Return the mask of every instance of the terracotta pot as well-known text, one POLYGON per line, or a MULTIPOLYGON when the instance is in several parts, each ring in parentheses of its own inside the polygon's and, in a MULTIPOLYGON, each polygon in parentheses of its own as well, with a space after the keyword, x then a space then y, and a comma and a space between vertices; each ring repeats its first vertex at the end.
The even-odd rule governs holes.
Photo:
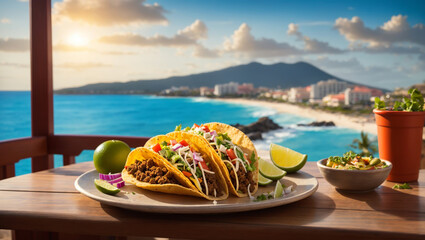
POLYGON ((419 174, 420 163, 421 157, 423 128, 425 119, 425 112, 414 112, 392 111, 378 110, 374 110, 378 132, 378 141, 380 158, 392 162, 393 167, 387 179, 387 180, 397 182, 408 182, 417 181, 419 174))

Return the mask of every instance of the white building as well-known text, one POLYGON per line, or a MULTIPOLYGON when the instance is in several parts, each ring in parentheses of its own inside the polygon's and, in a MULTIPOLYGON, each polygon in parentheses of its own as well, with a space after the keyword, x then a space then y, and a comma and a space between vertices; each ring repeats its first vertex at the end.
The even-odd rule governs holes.
POLYGON ((214 95, 219 96, 234 94, 236 94, 237 93, 239 84, 235 82, 230 82, 226 84, 219 84, 215 85, 214 90, 214 95))
POLYGON ((349 88, 345 90, 345 105, 351 105, 364 102, 369 102, 371 98, 372 94, 372 90, 366 87, 359 87, 357 86, 353 89, 349 88))
POLYGON ((289 90, 288 97, 288 101, 291 102, 301 102, 305 101, 309 99, 310 93, 307 89, 307 88, 300 87, 298 88, 292 88, 289 90))
POLYGON ((335 80, 336 79, 332 79, 325 81, 321 81, 316 84, 311 85, 310 95, 310 99, 312 100, 316 100, 321 99, 326 96, 332 94, 337 94, 344 91, 348 86, 348 84, 344 82, 335 80))

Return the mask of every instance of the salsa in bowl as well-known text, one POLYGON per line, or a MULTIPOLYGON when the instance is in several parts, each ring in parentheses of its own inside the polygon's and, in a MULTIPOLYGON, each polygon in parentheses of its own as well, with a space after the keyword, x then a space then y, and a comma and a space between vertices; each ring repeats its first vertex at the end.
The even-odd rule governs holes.
POLYGON ((390 165, 387 165, 386 161, 382 161, 382 160, 378 158, 374 158, 373 156, 365 157, 350 151, 351 152, 344 153, 342 157, 340 156, 332 156, 328 158, 326 162, 326 166, 337 169, 352 170, 371 170, 387 168, 390 165))
POLYGON ((392 168, 391 162, 385 160, 379 159, 379 163, 373 162, 372 161, 376 158, 370 157, 358 157, 354 154, 354 159, 344 153, 345 157, 332 157, 320 160, 317 163, 318 168, 326 180, 337 189, 355 191, 370 191, 381 185, 385 180, 389 174, 392 168))

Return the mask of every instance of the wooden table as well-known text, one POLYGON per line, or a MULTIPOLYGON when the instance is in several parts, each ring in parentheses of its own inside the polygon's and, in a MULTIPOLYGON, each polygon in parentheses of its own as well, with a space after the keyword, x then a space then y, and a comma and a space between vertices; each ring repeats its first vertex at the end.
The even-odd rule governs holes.
POLYGON ((319 188, 317 192, 308 198, 292 204, 264 210, 232 214, 206 215, 174 215, 137 212, 104 205, 86 197, 75 190, 74 182, 77 177, 86 171, 93 169, 91 161, 12 178, 0 181, 0 229, 15 229, 17 238, 32 239, 69 239, 77 234, 84 235, 164 237, 206 239, 284 239, 357 239, 386 238, 399 239, 425 239, 425 170, 421 170, 419 182, 411 184, 412 190, 392 190, 394 183, 386 182, 374 191, 366 193, 348 193, 336 190, 323 179, 314 162, 308 162, 303 170, 318 178, 319 188))

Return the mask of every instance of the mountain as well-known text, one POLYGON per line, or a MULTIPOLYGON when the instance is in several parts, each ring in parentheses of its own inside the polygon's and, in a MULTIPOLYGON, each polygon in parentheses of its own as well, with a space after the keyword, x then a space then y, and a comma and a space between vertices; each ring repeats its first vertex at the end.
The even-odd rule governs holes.
POLYGON ((141 80, 125 82, 103 83, 91 84, 79 87, 57 90, 56 93, 65 94, 94 94, 98 93, 102 94, 113 93, 156 93, 171 87, 187 86, 191 88, 198 88, 202 86, 206 86, 212 88, 217 84, 227 83, 231 81, 241 83, 251 83, 256 87, 278 88, 303 87, 316 83, 322 80, 333 79, 353 83, 331 75, 308 63, 304 62, 298 62, 293 64, 279 63, 270 65, 266 65, 256 62, 230 67, 214 71, 184 76, 176 76, 162 79, 150 80, 141 80))

